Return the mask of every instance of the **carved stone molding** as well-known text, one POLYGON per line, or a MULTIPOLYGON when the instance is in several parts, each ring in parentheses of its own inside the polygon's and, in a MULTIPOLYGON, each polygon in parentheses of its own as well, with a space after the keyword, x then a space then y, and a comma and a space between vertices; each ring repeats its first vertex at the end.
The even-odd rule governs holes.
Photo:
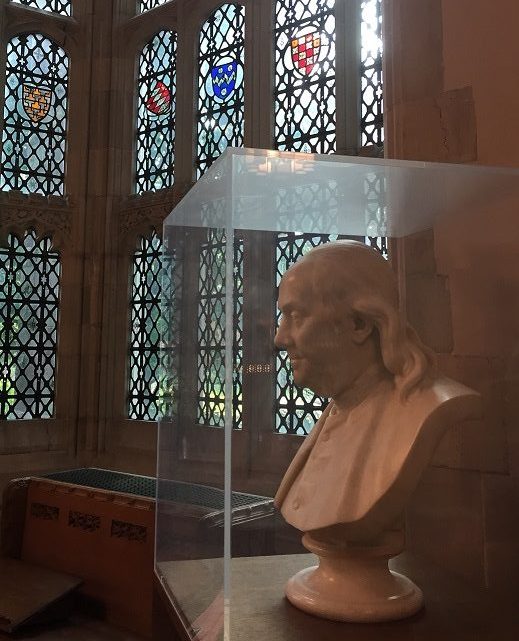
POLYGON ((134 248, 137 237, 141 235, 148 235, 154 228, 160 236, 164 220, 189 189, 192 184, 176 185, 172 188, 157 191, 153 193, 147 192, 143 194, 130 196, 122 202, 119 214, 119 230, 121 238, 126 247, 134 248))
POLYGON ((28 32, 39 32, 43 30, 62 46, 66 40, 73 40, 76 44, 79 30, 79 25, 76 19, 70 16, 65 16, 60 14, 47 12, 25 5, 8 3, 5 8, 6 20, 6 25, 5 30, 8 37, 17 33, 28 32))
POLYGON ((26 195, 19 192, 0 192, 0 244, 5 245, 8 236, 11 232, 21 236, 29 229, 34 229, 39 237, 51 235, 54 248, 58 248, 70 239, 73 208, 68 198, 57 197, 53 196, 47 197, 36 195, 26 195))

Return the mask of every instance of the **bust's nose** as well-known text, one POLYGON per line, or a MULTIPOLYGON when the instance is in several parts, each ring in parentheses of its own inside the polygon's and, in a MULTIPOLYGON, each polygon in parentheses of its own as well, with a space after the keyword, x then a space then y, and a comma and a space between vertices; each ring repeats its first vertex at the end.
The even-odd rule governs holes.
POLYGON ((286 326, 283 318, 282 318, 279 325, 274 338, 274 344, 277 349, 280 350, 286 349, 290 342, 290 335, 286 328, 286 326))

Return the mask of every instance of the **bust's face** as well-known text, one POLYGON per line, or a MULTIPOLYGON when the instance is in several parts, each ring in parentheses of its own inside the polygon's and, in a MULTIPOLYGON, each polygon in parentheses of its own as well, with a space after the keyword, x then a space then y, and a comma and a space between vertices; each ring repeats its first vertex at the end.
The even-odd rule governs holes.
POLYGON ((320 395, 333 397, 343 391, 353 381, 352 362, 356 362, 354 354, 355 346, 352 341, 352 321, 347 309, 340 309, 324 304, 320 295, 314 291, 308 265, 300 264, 290 269, 282 278, 279 290, 278 306, 282 314, 280 324, 275 339, 275 344, 277 348, 286 350, 290 359, 295 382, 300 386, 307 387, 320 395))

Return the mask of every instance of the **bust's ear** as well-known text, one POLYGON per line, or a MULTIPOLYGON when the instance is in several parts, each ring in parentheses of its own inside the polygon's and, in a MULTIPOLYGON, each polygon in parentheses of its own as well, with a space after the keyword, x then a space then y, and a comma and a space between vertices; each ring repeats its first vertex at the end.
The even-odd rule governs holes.
POLYGON ((374 321, 363 314, 355 311, 352 316, 352 338, 353 342, 359 345, 366 341, 372 333, 375 325, 374 321))

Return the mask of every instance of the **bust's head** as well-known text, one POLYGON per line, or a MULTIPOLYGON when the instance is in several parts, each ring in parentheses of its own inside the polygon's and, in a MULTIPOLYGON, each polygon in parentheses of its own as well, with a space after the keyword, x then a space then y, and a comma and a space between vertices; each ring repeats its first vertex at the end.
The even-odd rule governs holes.
POLYGON ((285 273, 280 284, 278 305, 283 316, 274 342, 279 349, 286 349, 291 360, 295 382, 321 395, 335 398, 356 383, 366 372, 383 370, 394 378, 404 397, 423 380, 432 364, 432 354, 421 343, 415 333, 400 317, 398 305, 398 291, 396 279, 389 263, 374 249, 356 241, 339 241, 320 246, 309 252, 285 273))

